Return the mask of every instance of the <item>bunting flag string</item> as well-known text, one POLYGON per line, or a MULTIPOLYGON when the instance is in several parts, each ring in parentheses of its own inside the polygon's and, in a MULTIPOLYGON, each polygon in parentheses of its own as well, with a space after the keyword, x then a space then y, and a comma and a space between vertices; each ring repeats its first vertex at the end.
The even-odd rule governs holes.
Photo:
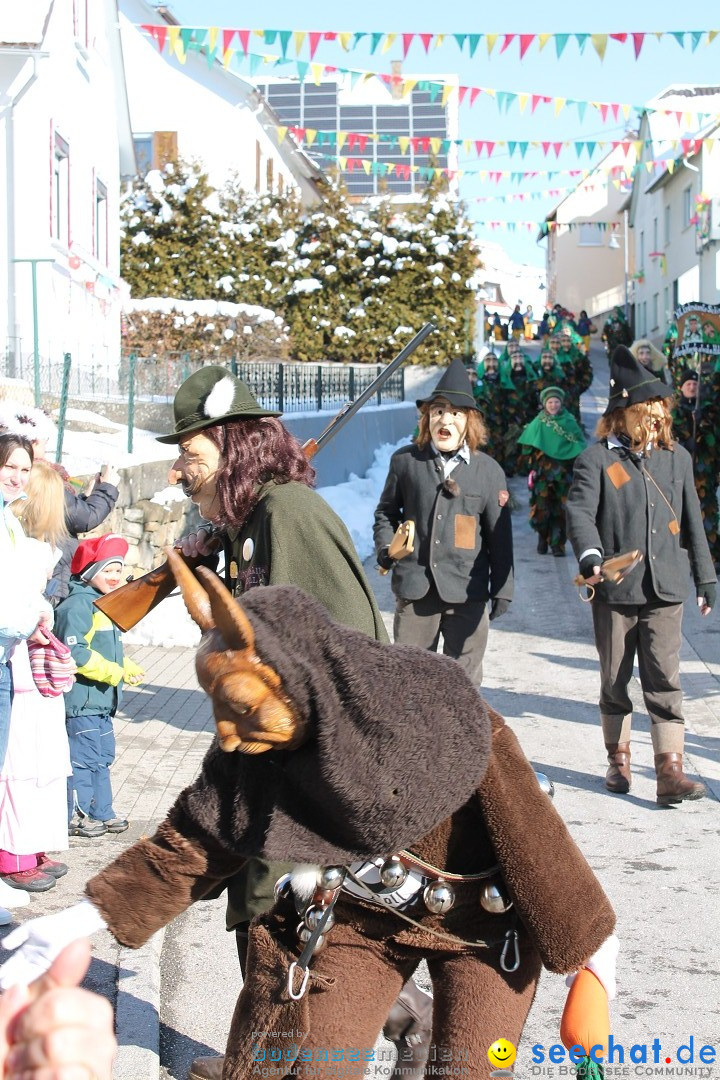
MULTIPOLYGON (((326 76, 348 75, 352 87, 360 81, 377 79, 404 98, 415 90, 427 92, 431 100, 446 104, 452 94, 457 94, 459 103, 473 106, 481 95, 494 99, 500 115, 506 114, 514 105, 522 111, 529 102, 532 113, 540 105, 552 107, 556 116, 568 107, 576 108, 581 123, 588 107, 595 109, 604 123, 610 120, 614 122, 627 121, 633 113, 637 118, 646 113, 674 117, 681 129, 716 118, 720 115, 703 111, 650 108, 644 105, 554 97, 522 91, 508 91, 485 87, 474 87, 424 78, 341 67, 280 56, 276 54, 259 54, 248 51, 249 31, 220 31, 216 28, 205 29, 142 24, 141 29, 152 38, 160 52, 166 51, 184 64, 190 51, 203 52, 209 64, 220 58, 226 69, 234 61, 248 61, 250 75, 256 75, 262 66, 280 67, 293 64, 295 77, 302 82, 309 78, 318 86, 326 76), (218 55, 221 40, 222 56, 218 55), (240 47, 234 45, 236 36, 240 47)), ((274 32, 278 40, 281 32, 274 32)))
POLYGON ((698 153, 703 146, 712 151, 717 137, 685 139, 644 140, 636 139, 612 140, 564 140, 560 141, 526 140, 509 141, 466 138, 443 139, 429 135, 410 135, 383 132, 329 131, 297 126, 282 126, 283 137, 289 133, 299 145, 304 143, 309 147, 326 145, 351 150, 358 149, 363 154, 369 142, 382 143, 404 155, 412 152, 416 154, 447 154, 451 147, 457 147, 467 154, 475 153, 477 157, 492 157, 496 151, 506 152, 511 157, 517 154, 524 158, 529 149, 541 150, 545 158, 552 153, 558 158, 562 150, 573 149, 580 158, 584 151, 590 159, 598 149, 606 153, 620 148, 627 157, 632 151, 639 158, 646 147, 653 146, 664 152, 682 153, 685 157, 698 153))
POLYGON ((426 55, 433 49, 439 49, 449 41, 453 41, 461 52, 473 57, 480 44, 484 42, 489 58, 497 47, 497 55, 504 54, 516 41, 519 60, 524 59, 531 47, 536 44, 540 53, 550 40, 554 42, 556 58, 561 58, 568 44, 574 42, 582 56, 588 43, 603 62, 609 42, 630 47, 637 61, 648 38, 661 42, 664 38, 672 39, 681 48, 695 52, 701 44, 710 45, 719 34, 720 30, 650 31, 615 33, 583 33, 575 32, 553 33, 504 33, 490 34, 476 33, 440 34, 409 32, 273 30, 208 27, 174 27, 140 24, 157 39, 165 39, 170 31, 178 32, 181 39, 186 34, 193 43, 201 33, 216 39, 221 35, 223 55, 237 36, 244 53, 248 54, 250 35, 258 39, 266 46, 280 46, 283 60, 288 58, 288 50, 293 49, 296 59, 306 47, 310 61, 314 61, 319 48, 324 44, 340 45, 345 52, 352 52, 363 43, 368 45, 371 54, 387 53, 399 38, 404 60, 412 48, 421 48, 426 55))

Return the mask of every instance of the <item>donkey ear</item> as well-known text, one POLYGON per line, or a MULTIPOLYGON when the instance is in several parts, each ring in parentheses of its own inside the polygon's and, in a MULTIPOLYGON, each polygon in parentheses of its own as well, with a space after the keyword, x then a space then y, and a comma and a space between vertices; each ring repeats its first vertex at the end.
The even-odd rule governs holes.
POLYGON ((255 651, 255 639, 251 624, 241 606, 232 596, 216 575, 206 567, 197 567, 197 573, 206 587, 215 624, 230 649, 255 651))
POLYGON ((175 578, 180 587, 185 604, 190 615, 199 627, 203 633, 215 627, 208 594, 196 577, 179 551, 172 547, 168 547, 164 550, 175 578))

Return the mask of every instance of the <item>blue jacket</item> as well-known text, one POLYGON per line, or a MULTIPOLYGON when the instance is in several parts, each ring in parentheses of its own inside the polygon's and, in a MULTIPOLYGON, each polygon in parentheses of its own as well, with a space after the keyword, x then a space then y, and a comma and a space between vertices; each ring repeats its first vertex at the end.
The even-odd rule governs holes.
POLYGON ((119 631, 109 618, 92 605, 102 594, 90 584, 71 578, 69 596, 59 604, 55 613, 55 634, 69 646, 78 669, 74 686, 65 696, 66 716, 95 715, 114 715, 120 705, 123 676, 123 648, 119 631))

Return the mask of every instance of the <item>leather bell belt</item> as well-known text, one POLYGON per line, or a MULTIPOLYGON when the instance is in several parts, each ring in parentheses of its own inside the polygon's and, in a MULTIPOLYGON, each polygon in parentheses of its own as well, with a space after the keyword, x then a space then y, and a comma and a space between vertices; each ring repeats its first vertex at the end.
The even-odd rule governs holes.
POLYGON ((383 905, 401 910, 413 904, 421 896, 426 909, 433 914, 444 914, 454 906, 457 886, 474 883, 481 884, 479 900, 482 907, 489 912, 502 914, 513 905, 504 890, 499 864, 478 873, 468 875, 452 874, 423 861, 410 853, 403 850, 387 857, 379 857, 351 864, 342 888, 351 894, 365 900, 369 899, 369 893, 374 894, 383 905))

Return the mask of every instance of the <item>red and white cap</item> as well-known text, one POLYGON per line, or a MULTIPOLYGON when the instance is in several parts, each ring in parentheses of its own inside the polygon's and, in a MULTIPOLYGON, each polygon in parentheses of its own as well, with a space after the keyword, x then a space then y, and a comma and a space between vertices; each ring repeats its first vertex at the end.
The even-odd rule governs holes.
POLYGON ((120 534, 109 533, 98 537, 91 537, 80 542, 72 558, 71 565, 71 574, 80 576, 82 580, 89 581, 106 566, 114 562, 124 563, 128 550, 128 543, 120 534))

